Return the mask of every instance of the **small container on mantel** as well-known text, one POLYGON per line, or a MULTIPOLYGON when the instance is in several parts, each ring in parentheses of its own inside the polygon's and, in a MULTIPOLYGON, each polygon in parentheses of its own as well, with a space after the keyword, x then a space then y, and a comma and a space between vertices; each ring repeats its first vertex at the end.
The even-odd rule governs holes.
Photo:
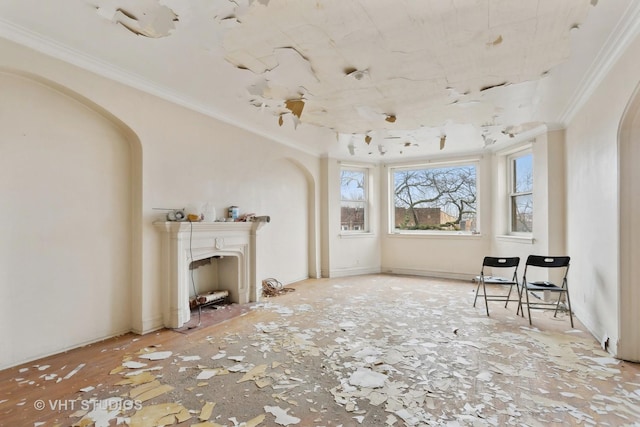
POLYGON ((230 206, 228 209, 228 217, 233 221, 237 220, 237 219, 239 216, 239 210, 238 206, 230 206))
POLYGON ((202 211, 205 223, 206 222, 215 222, 216 220, 216 210, 212 202, 208 202, 204 204, 202 211))

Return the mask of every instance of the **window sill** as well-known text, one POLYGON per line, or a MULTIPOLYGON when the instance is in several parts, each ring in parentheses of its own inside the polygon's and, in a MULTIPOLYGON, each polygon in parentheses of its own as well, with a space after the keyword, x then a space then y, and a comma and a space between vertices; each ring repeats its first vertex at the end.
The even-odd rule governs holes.
POLYGON ((348 233, 340 233, 339 236, 341 238, 351 239, 352 238, 370 238, 375 236, 375 234, 371 232, 352 232, 348 233))
POLYGON ((401 232, 389 232, 387 236, 395 238, 397 237, 402 238, 419 238, 452 239, 478 239, 482 238, 482 234, 478 233, 474 234, 469 233, 449 232, 441 232, 407 231, 401 232))
POLYGON ((500 241, 516 243, 527 244, 532 244, 536 241, 535 240, 534 238, 530 236, 508 235, 498 235, 497 237, 496 235, 496 240, 500 241))

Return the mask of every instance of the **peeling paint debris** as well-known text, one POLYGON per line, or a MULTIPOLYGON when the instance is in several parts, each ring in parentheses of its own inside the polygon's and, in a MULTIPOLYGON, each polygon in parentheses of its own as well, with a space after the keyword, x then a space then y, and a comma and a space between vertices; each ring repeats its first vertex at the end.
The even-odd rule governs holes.
POLYGON ((132 376, 126 376, 125 379, 118 381, 115 385, 138 385, 148 383, 153 381, 157 378, 150 371, 146 371, 132 376))
POLYGON ((80 364, 66 375, 62 378, 65 379, 65 380, 70 378, 80 371, 85 365, 87 364, 83 363, 81 364, 80 364))
POLYGON ((301 117, 305 104, 304 100, 300 99, 289 99, 291 100, 286 100, 285 103, 286 108, 290 110, 293 115, 299 118, 301 117))
POLYGON ((187 408, 180 404, 176 403, 165 403, 163 404, 159 404, 146 406, 135 412, 135 414, 131 416, 129 424, 130 427, 154 427, 158 426, 171 425, 184 422, 192 418, 192 417, 187 408))
POLYGON ((119 397, 114 397, 102 400, 95 400, 87 402, 87 406, 92 409, 76 424, 79 425, 90 425, 86 423, 92 424, 96 427, 109 427, 110 421, 115 419, 121 412, 121 403, 123 399, 119 397))
MULTIPOLYGON (((156 0, 102 1, 98 9, 99 15, 135 34, 149 38, 165 37, 182 29, 179 24, 202 31, 208 25, 214 26, 216 42, 221 42, 221 53, 243 80, 250 72, 261 80, 246 85, 248 104, 277 119, 271 121, 281 127, 290 113, 294 127, 304 123, 341 133, 373 136, 368 132, 382 132, 398 127, 397 118, 401 118, 403 137, 420 130, 441 128, 450 120, 450 127, 466 134, 451 133, 450 141, 464 141, 466 147, 481 149, 485 141, 505 139, 494 128, 482 139, 483 125, 489 121, 497 126, 508 126, 521 118, 533 115, 535 87, 542 75, 570 58, 570 28, 581 25, 597 0, 578 0, 524 4, 512 2, 466 2, 464 8, 447 1, 436 7, 424 6, 425 2, 409 2, 403 8, 381 2, 310 2, 292 7, 287 1, 249 0, 215 2, 215 6, 206 7, 196 3, 156 0), (198 12, 207 17, 198 22, 203 27, 189 27, 189 19, 198 12), (493 90, 503 86, 512 86, 513 92, 493 90), (522 116, 514 120, 507 112, 515 110, 522 116), (488 15, 496 25, 482 24, 488 15), (397 26, 398 21, 407 25, 400 32, 397 26), (538 25, 543 22, 548 31, 540 31, 538 25), (424 40, 430 40, 426 50, 424 40)), ((351 155, 366 153, 377 156, 375 150, 358 151, 360 145, 372 143, 369 138, 343 145, 351 155)), ((437 145, 422 144, 418 150, 437 151, 437 145)), ((381 154, 402 151, 403 147, 388 146, 381 154)))
MULTIPOLYGON (((255 427, 259 425, 311 425, 420 426, 424 425, 479 426, 570 424, 588 425, 631 425, 640 418, 640 373, 630 380, 626 364, 605 353, 592 338, 579 330, 549 331, 525 326, 526 320, 514 315, 502 318, 488 318, 470 303, 459 304, 470 295, 466 285, 431 283, 424 288, 413 278, 388 278, 375 280, 362 278, 364 291, 358 293, 343 283, 312 292, 328 292, 312 305, 306 303, 256 304, 255 317, 264 316, 264 321, 242 326, 242 332, 218 333, 194 341, 187 351, 200 357, 179 355, 164 364, 161 371, 144 370, 128 378, 131 369, 146 369, 133 359, 142 354, 155 354, 156 346, 125 356, 109 374, 119 376, 121 388, 102 390, 100 385, 85 388, 94 395, 105 391, 119 396, 103 400, 94 399, 95 407, 72 414, 77 426, 126 425, 144 427, 182 423, 202 427, 255 427), (336 293, 350 293, 348 303, 332 296, 336 293), (136 402, 137 407, 121 410, 124 401, 136 402), (201 364, 185 366, 184 361, 201 360, 201 364), (388 299, 391 290, 398 298, 388 299), (405 286, 393 286, 400 280, 405 286)), ((33 367, 35 377, 55 369, 33 367)), ((23 406, 29 401, 21 400, 16 406, 23 406)), ((300 297, 305 298, 303 286, 300 297)))
POLYGON ((224 370, 216 368, 206 368, 201 370, 201 372, 197 375, 196 379, 199 380, 207 380, 217 375, 225 373, 224 372, 224 370))
POLYGON ((142 354, 141 354, 137 357, 144 359, 150 360, 152 361, 161 360, 169 358, 172 354, 172 352, 170 351, 164 351, 154 352, 156 351, 148 353, 142 354))
POLYGON ((138 369, 143 368, 148 365, 145 363, 133 361, 127 361, 122 364, 123 367, 133 369, 138 369))
POLYGON ((499 35, 496 39, 489 43, 487 44, 491 46, 496 46, 502 43, 503 42, 503 38, 502 35, 499 35))
POLYGON ((204 406, 202 408, 200 414, 198 418, 202 421, 208 421, 210 418, 212 414, 214 408, 216 404, 213 402, 206 402, 204 406))
POLYGON ((264 411, 270 413, 275 416, 275 423, 281 425, 285 426, 294 425, 300 423, 301 419, 288 414, 289 409, 283 409, 277 406, 265 406, 264 411))
POLYGON ((362 387, 369 388, 380 388, 384 386, 388 376, 371 370, 367 368, 359 368, 350 376, 349 380, 349 384, 362 387))
POLYGON ((143 402, 154 398, 173 390, 173 386, 162 384, 157 380, 154 381, 140 385, 134 388, 129 392, 129 396, 133 399, 143 402))
POLYGON ((178 16, 168 7, 160 4, 160 0, 138 0, 134 3, 128 4, 127 7, 118 7, 114 8, 106 7, 97 7, 97 14, 110 21, 121 25, 135 35, 151 38, 160 38, 168 36, 175 28, 175 24, 178 20, 178 16))

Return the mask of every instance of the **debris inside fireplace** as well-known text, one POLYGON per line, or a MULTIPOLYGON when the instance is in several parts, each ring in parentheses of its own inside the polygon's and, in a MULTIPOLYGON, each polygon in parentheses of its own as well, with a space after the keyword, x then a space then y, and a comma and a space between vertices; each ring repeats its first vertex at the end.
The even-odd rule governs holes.
MULTIPOLYGON (((201 294, 199 293, 189 299, 189 305, 190 309, 201 308, 206 306, 210 306, 217 309, 219 305, 229 305, 229 290, 214 290, 201 294)), ((212 260, 222 258, 222 256, 217 255, 199 260, 192 261, 189 266, 190 271, 204 266, 211 264, 212 260)))
POLYGON ((194 298, 190 298, 189 305, 191 309, 199 307, 209 306, 217 304, 228 304, 229 291, 225 290, 219 291, 212 291, 208 293, 200 295, 195 296, 194 298))

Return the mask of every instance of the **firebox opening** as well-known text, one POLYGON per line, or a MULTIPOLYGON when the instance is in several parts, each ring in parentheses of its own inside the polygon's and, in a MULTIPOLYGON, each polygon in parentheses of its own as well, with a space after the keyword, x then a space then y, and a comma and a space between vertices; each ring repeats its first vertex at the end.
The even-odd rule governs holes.
POLYGON ((237 291, 239 283, 238 265, 238 257, 232 256, 215 255, 210 257, 191 262, 189 266, 190 279, 189 294, 190 308, 195 308, 203 305, 222 304, 226 304, 232 301, 237 301, 239 296, 237 291))

